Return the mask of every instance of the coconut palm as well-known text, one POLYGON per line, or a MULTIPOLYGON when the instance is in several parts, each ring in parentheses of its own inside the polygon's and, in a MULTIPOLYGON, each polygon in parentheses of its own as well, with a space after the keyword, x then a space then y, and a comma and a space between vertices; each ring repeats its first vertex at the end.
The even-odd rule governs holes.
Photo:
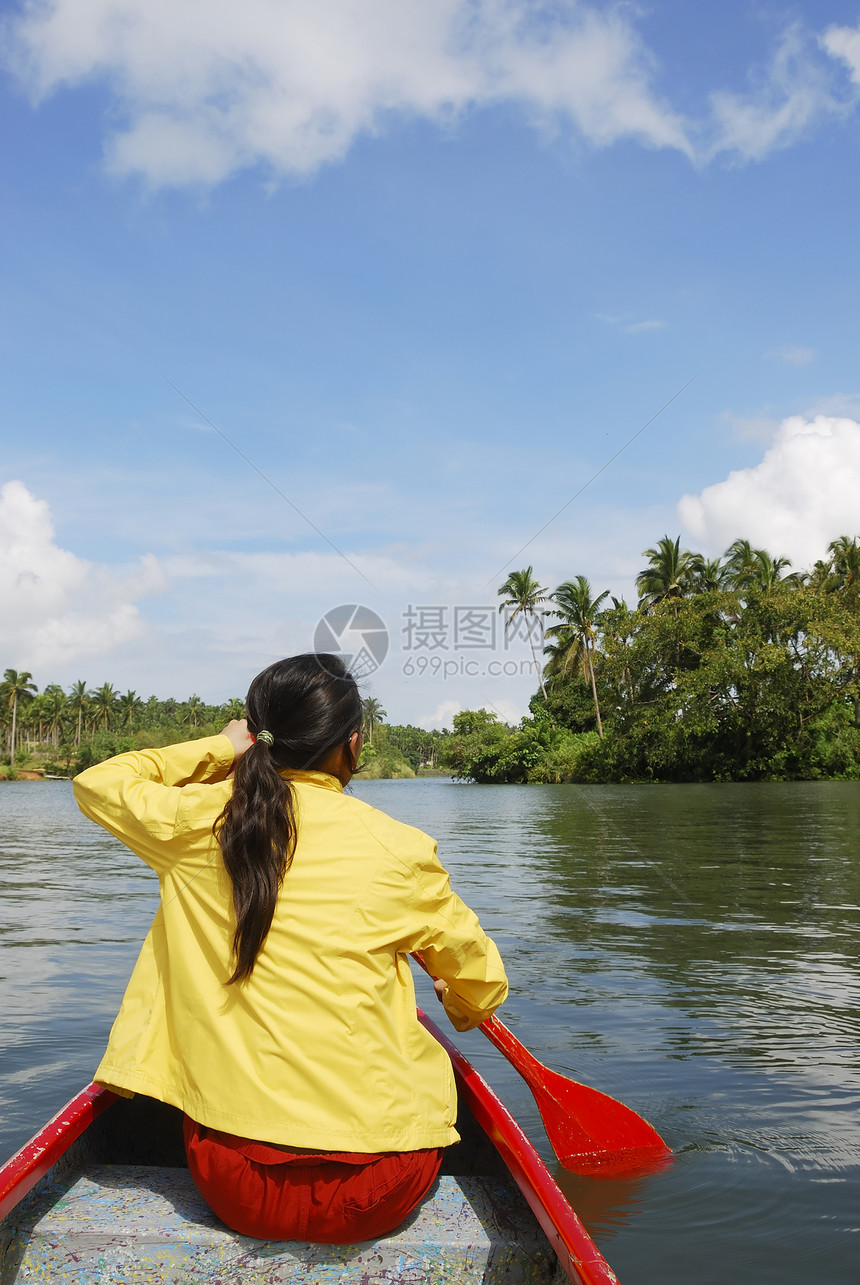
POLYGON ((113 717, 116 713, 118 694, 111 684, 106 682, 101 687, 90 693, 91 705, 94 725, 98 725, 100 720, 104 730, 107 730, 113 717))
POLYGON ((221 708, 221 713, 228 721, 233 720, 240 720, 246 717, 245 703, 241 698, 235 697, 225 703, 221 708))
POLYGON ((736 539, 725 552, 724 556, 729 586, 738 591, 742 591, 758 581, 760 568, 757 559, 758 550, 754 549, 749 540, 743 539, 736 539))
POLYGON ((58 748, 60 728, 64 716, 68 711, 68 703, 66 695, 61 686, 57 684, 51 684, 45 688, 41 698, 43 703, 43 712, 54 748, 58 748))
POLYGON ((840 536, 829 544, 828 548, 829 558, 829 568, 832 576, 836 582, 833 587, 844 588, 857 587, 860 582, 860 547, 857 537, 840 536))
POLYGON ((17 723, 19 706, 27 703, 37 693, 37 688, 29 671, 18 671, 10 668, 5 670, 3 682, 1 687, 4 703, 10 711, 11 719, 10 746, 10 757, 14 763, 17 733, 17 723))
POLYGON ((70 711, 76 718, 76 727, 74 743, 76 747, 80 745, 83 721, 89 707, 89 696, 86 681, 79 680, 71 685, 68 696, 68 707, 70 711))
POLYGON ((674 542, 667 534, 659 540, 656 548, 647 549, 641 554, 649 560, 649 565, 636 577, 636 585, 640 595, 639 606, 647 608, 668 599, 680 599, 690 592, 693 582, 693 555, 689 551, 680 548, 680 535, 674 542))
POLYGON ((728 586, 729 574, 725 565, 720 558, 709 560, 699 553, 690 554, 689 571, 690 587, 692 592, 699 593, 721 590, 728 586))
POLYGON ((769 592, 779 583, 800 583, 803 579, 802 573, 792 573, 784 577, 783 573, 791 564, 789 559, 782 557, 773 558, 766 549, 754 549, 749 540, 739 538, 725 551, 725 564, 729 586, 740 593, 752 589, 769 592))
POLYGON ((185 703, 182 721, 187 723, 195 729, 198 725, 200 715, 203 708, 203 700, 196 694, 192 694, 185 703))
POLYGON ((550 600, 545 589, 533 576, 533 567, 529 566, 524 570, 510 572, 507 579, 497 592, 499 596, 507 595, 499 608, 500 612, 511 609, 505 623, 505 631, 509 628, 520 615, 525 621, 534 663, 542 693, 546 697, 542 666, 538 660, 534 644, 534 633, 530 621, 541 622, 542 616, 537 607, 550 600))
POLYGON ((778 583, 798 583, 802 581, 802 573, 792 573, 783 577, 783 571, 792 565, 790 560, 784 557, 772 558, 767 550, 756 550, 756 571, 755 586, 765 592, 770 592, 778 583))
POLYGON ((120 718, 122 727, 129 727, 133 724, 136 714, 143 707, 143 702, 134 691, 130 689, 118 699, 118 711, 120 718))
POLYGON ((593 660, 601 605, 610 593, 606 590, 592 599, 590 583, 584 575, 578 575, 575 580, 564 582, 550 595, 561 622, 547 629, 547 636, 558 640, 546 650, 551 656, 550 666, 554 673, 565 673, 578 666, 590 680, 599 737, 603 740, 603 729, 597 693, 593 660))
POLYGON ((382 707, 380 701, 372 697, 366 697, 362 703, 362 731, 367 736, 368 744, 372 744, 373 732, 376 725, 387 717, 387 713, 382 707))

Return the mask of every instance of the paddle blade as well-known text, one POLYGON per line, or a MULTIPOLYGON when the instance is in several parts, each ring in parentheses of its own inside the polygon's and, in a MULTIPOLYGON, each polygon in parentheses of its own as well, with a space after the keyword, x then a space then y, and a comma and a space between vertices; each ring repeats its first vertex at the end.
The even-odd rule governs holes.
MULTIPOLYGON (((501 1021, 493 1015, 480 1024, 479 1029, 503 1054, 522 1076, 533 1094, 550 1142, 561 1164, 572 1172, 585 1176, 611 1176, 650 1171, 663 1167, 671 1161, 672 1151, 652 1126, 628 1107, 606 1094, 552 1071, 537 1060, 501 1021)), ((427 973, 432 976, 421 953, 416 951, 412 956, 427 973)))
POLYGON ((612 1176, 662 1168, 671 1160, 671 1150, 652 1126, 628 1107, 606 1094, 554 1072, 542 1066, 539 1078, 531 1074, 525 1077, 536 1101, 550 1142, 561 1164, 572 1172, 586 1176, 612 1176))
POLYGON ((573 1172, 583 1175, 612 1176, 662 1168, 671 1158, 671 1150, 652 1126, 628 1107, 610 1096, 551 1070, 538 1061, 501 1021, 493 1016, 481 1023, 480 1029, 517 1069, 532 1091, 550 1142, 561 1164, 573 1172))

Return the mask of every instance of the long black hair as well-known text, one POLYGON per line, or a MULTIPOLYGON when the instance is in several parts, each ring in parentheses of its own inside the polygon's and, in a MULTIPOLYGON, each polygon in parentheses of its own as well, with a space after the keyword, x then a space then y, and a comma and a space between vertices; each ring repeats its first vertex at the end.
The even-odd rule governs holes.
POLYGON ((309 653, 275 662, 252 681, 246 700, 248 730, 255 736, 265 730, 275 738, 271 746, 259 739, 236 762, 233 793, 213 826, 232 885, 236 925, 233 939, 234 969, 228 985, 249 977, 272 922, 280 888, 295 851, 297 832, 294 790, 289 780, 280 775, 279 769, 313 769, 341 746, 351 755, 349 744, 352 734, 361 730, 362 704, 355 681, 339 656, 323 653, 309 653))

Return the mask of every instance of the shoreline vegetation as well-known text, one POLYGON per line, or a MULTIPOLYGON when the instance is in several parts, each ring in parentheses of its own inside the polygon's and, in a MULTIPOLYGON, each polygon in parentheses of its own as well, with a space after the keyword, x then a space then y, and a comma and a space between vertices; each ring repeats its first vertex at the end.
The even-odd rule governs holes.
MULTIPOLYGON (((635 580, 639 598, 635 608, 603 591, 596 595, 582 574, 550 591, 535 580, 532 567, 511 573, 498 591, 508 627, 525 625, 540 682, 528 715, 514 728, 484 709, 461 711, 444 732, 386 723, 387 713, 373 696, 364 701, 363 779, 407 779, 429 774, 482 783, 535 783, 652 781, 683 782, 860 778, 860 545, 857 537, 839 536, 810 572, 789 572, 790 562, 738 539, 713 562, 666 536, 642 554, 647 563, 635 580)), ((69 776, 114 754, 211 735, 246 711, 240 698, 209 706, 196 694, 183 701, 118 693, 109 682, 93 690, 80 680, 67 691, 51 683, 39 694, 30 672, 5 669, 0 694, 0 780, 69 776)))
MULTIPOLYGON (((161 747, 217 734, 230 719, 246 717, 243 699, 235 697, 219 705, 206 704, 196 693, 184 701, 151 697, 146 701, 133 691, 120 694, 109 682, 93 690, 81 679, 67 691, 57 684, 48 684, 40 694, 30 672, 6 669, 0 684, 0 781, 69 778, 94 764, 126 751, 161 747)), ((451 775, 440 767, 440 745, 449 733, 383 723, 387 716, 379 701, 369 696, 364 702, 363 727, 365 742, 361 758, 361 775, 367 779, 404 779, 424 775, 451 775)))

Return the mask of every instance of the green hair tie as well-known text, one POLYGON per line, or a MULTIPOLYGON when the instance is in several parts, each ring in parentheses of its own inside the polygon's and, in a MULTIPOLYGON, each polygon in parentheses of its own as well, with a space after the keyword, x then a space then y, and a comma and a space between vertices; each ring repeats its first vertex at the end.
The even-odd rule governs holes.
POLYGON ((272 747, 275 739, 272 733, 266 730, 262 730, 256 734, 255 740, 266 744, 267 746, 272 747))

